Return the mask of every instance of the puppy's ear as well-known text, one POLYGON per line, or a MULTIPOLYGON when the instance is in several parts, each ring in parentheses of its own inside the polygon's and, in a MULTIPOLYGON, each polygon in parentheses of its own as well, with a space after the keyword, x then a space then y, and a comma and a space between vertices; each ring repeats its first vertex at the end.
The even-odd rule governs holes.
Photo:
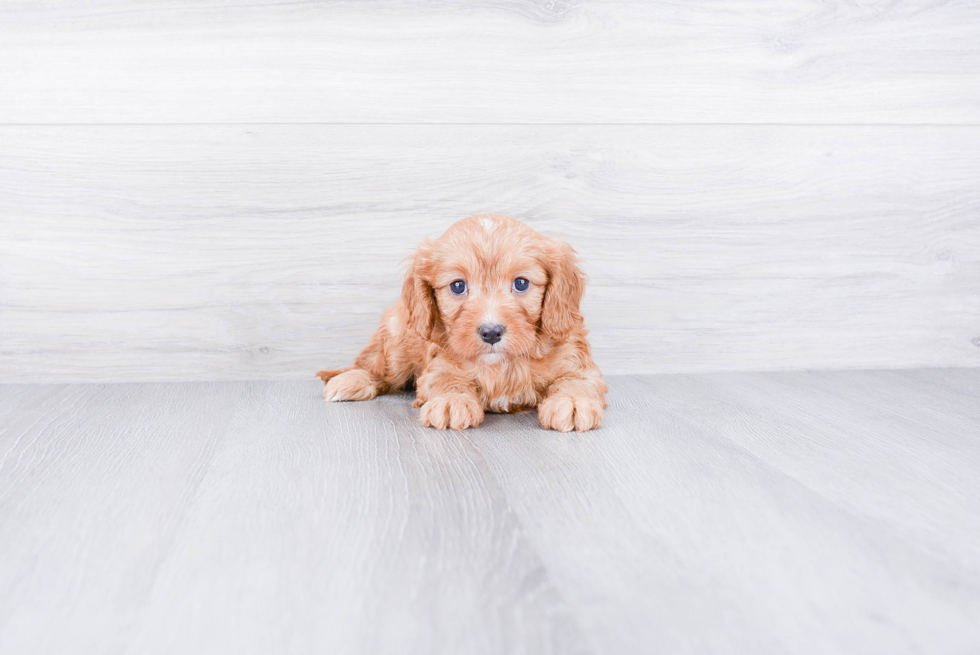
POLYGON ((427 273, 431 265, 431 248, 428 242, 424 242, 417 250, 410 262, 402 290, 402 300, 408 312, 410 326, 425 340, 429 340, 433 328, 438 318, 438 309, 435 301, 433 289, 429 283, 427 273))
POLYGON ((585 277, 577 265, 575 251, 566 243, 553 241, 544 263, 549 275, 549 281, 546 289, 542 308, 541 321, 542 332, 557 340, 567 337, 570 331, 584 322, 579 310, 580 303, 585 287, 585 277))

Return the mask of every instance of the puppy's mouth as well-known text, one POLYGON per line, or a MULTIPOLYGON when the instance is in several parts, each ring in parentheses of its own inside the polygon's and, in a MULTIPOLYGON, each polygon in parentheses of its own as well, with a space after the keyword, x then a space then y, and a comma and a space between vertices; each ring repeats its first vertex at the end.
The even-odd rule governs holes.
POLYGON ((505 358, 505 354, 502 352, 495 351, 480 355, 480 361, 487 364, 498 364, 502 362, 505 358))
POLYGON ((487 364, 499 364, 507 357, 501 342, 485 347, 485 352, 478 357, 480 361, 487 364))

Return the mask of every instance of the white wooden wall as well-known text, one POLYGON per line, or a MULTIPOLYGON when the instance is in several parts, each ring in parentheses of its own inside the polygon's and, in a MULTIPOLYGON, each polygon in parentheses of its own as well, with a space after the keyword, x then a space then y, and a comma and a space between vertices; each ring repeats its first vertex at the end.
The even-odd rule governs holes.
POLYGON ((0 2, 0 381, 304 378, 320 367, 346 364, 368 338, 382 310, 398 293, 402 259, 417 241, 472 213, 509 212, 543 232, 564 235, 579 251, 591 281, 584 307, 597 359, 607 373, 752 369, 980 366, 980 2, 570 2, 550 1, 301 3, 98 0, 87 2, 0 2))

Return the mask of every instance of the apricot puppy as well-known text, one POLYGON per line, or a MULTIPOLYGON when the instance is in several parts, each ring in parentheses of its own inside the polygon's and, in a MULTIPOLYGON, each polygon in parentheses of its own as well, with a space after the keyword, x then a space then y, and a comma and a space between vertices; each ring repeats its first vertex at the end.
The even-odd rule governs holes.
POLYGON ((602 420, 608 388, 590 354, 586 328, 578 307, 586 284, 570 245, 544 237, 514 218, 500 215, 479 215, 460 220, 438 239, 423 242, 417 249, 404 283, 400 300, 384 312, 380 327, 349 369, 318 372, 325 383, 324 398, 329 401, 369 400, 379 394, 415 387, 422 425, 441 429, 463 429, 480 425, 487 411, 505 413, 536 407, 541 427, 562 431, 598 429, 602 420))

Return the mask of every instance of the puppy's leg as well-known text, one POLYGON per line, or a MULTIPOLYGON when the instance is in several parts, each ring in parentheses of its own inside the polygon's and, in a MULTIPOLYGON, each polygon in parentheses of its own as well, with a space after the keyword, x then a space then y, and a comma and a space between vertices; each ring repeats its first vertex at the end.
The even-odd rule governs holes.
POLYGON ((373 380, 368 372, 354 367, 349 367, 344 369, 319 371, 316 375, 324 381, 323 397, 328 401, 343 401, 366 400, 373 398, 378 393, 379 385, 373 380))
POLYGON ((329 380, 323 388, 323 398, 328 401, 357 401, 370 400, 383 391, 383 383, 375 378, 367 371, 363 369, 353 368, 337 375, 329 380))
POLYGON ((608 388, 596 369, 572 376, 559 378, 547 390, 544 398, 538 406, 538 416, 541 426, 546 429, 552 429, 562 432, 576 430, 582 432, 600 427, 606 406, 605 397, 608 388))
POLYGON ((437 357, 430 361, 429 365, 417 382, 417 397, 414 405, 420 407, 420 421, 423 426, 444 430, 448 429, 459 430, 479 426, 485 418, 484 409, 472 384, 465 381, 465 377, 456 367, 437 357))
POLYGON ((356 358, 353 366, 345 369, 321 371, 317 374, 325 383, 323 394, 326 401, 356 401, 373 399, 376 395, 403 388, 420 366, 420 340, 403 329, 400 314, 401 308, 397 305, 389 309, 383 317, 381 325, 368 344, 356 358))

